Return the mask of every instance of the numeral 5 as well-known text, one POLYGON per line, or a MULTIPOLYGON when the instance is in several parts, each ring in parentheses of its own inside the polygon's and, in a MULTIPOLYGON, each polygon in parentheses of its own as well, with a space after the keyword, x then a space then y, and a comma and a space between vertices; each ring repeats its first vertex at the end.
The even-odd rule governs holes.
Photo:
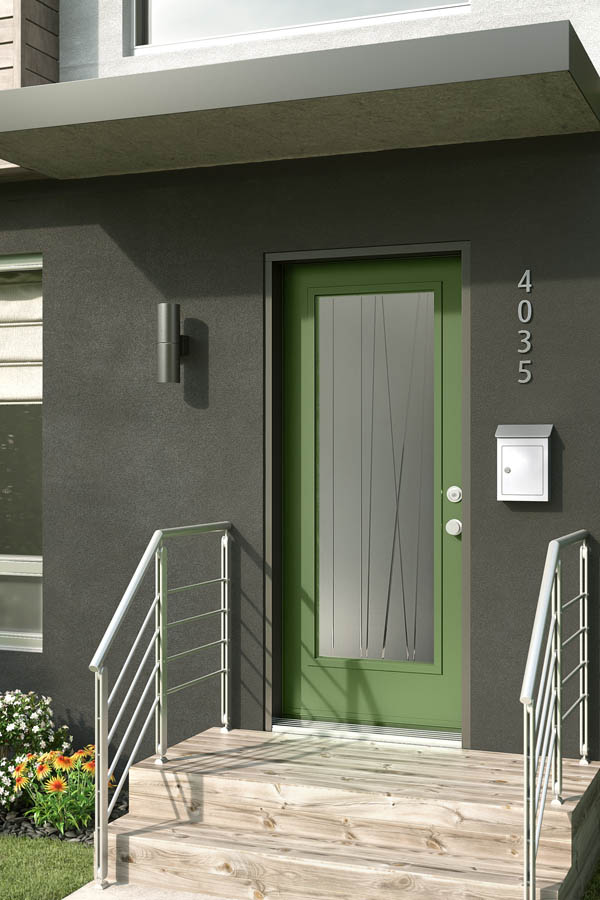
POLYGON ((526 384, 532 380, 532 374, 531 370, 525 367, 532 365, 532 360, 528 359, 523 359, 519 361, 519 368, 518 370, 521 377, 519 377, 518 382, 522 384, 526 384))

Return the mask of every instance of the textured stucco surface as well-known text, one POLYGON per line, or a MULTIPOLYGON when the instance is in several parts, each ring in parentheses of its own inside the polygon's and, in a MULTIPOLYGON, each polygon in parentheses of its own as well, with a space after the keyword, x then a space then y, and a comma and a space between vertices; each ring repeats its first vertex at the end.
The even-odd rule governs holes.
MULTIPOLYGON (((233 658, 234 724, 259 729, 263 721, 263 254, 267 252, 470 240, 472 247, 471 535, 471 639, 472 742, 474 747, 517 750, 521 743, 520 685, 546 545, 550 538, 583 526, 600 533, 597 468, 599 375, 596 334, 600 333, 600 260, 597 237, 600 227, 600 139, 594 135, 283 162, 68 183, 30 182, 3 187, 0 253, 44 253, 45 425, 44 463, 45 649, 42 655, 0 653, 0 686, 42 690, 55 697, 58 721, 67 716, 81 738, 89 741, 94 693, 87 663, 154 528, 228 517, 235 523, 233 658), (552 501, 548 504, 499 504, 495 498, 495 430, 497 423, 554 422, 552 501), (179 301, 194 348, 181 385, 155 384, 155 304, 161 300, 179 301), (534 273, 533 382, 518 386, 517 282, 526 266, 534 273)), ((172 697, 172 741, 216 723, 218 685, 212 681, 172 697)), ((174 578, 204 574, 217 562, 214 543, 207 552, 185 547, 169 561, 174 578)), ((205 603, 196 596, 181 601, 183 611, 205 603)), ((593 545, 593 587, 597 585, 598 551, 593 545)), ((115 673, 123 650, 111 662, 115 673)), ((125 633, 134 635, 134 616, 125 633)))
POLYGON ((78 0, 61 0, 61 80, 65 81, 184 66, 205 64, 339 47, 360 45, 566 19, 571 20, 593 62, 600 68, 600 23, 596 4, 587 0, 514 0, 510 3, 502 3, 497 0, 473 0, 471 7, 405 16, 396 21, 349 22, 261 35, 207 41, 197 46, 154 50, 134 57, 129 3, 122 0, 91 0, 83 4, 78 0))
POLYGON ((77 178, 338 154, 597 131, 600 123, 569 71, 533 74, 329 97, 148 116, 0 133, 0 150, 28 168, 59 178, 77 178))

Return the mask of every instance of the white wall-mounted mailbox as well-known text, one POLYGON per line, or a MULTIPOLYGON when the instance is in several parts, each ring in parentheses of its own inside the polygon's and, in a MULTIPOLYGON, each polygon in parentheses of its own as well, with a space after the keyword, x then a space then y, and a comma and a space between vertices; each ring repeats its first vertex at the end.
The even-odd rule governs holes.
POLYGON ((497 500, 502 501, 536 501, 541 502, 550 500, 550 460, 549 443, 553 425, 549 424, 540 425, 499 425, 496 430, 497 448, 497 500))

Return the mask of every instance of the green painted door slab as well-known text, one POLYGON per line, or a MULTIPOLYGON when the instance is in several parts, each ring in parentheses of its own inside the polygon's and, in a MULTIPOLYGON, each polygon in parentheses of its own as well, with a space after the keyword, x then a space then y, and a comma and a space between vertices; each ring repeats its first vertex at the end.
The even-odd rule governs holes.
POLYGON ((461 538, 446 534, 445 521, 460 517, 460 505, 449 502, 445 492, 450 485, 461 485, 461 290, 459 257, 436 258, 297 264, 286 267, 284 281, 283 340, 283 480, 282 713, 284 717, 388 726, 459 729, 461 724, 461 538))

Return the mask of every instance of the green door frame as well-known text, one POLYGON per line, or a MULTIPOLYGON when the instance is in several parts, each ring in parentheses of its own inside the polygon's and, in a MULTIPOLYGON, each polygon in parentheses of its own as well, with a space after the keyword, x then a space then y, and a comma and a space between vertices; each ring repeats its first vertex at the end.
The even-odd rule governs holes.
POLYGON ((462 544, 463 586, 462 657, 462 739, 464 747, 470 747, 470 590, 469 494, 470 470, 469 436, 470 428, 470 245, 466 242, 450 243, 287 253, 274 253, 265 255, 265 549, 265 633, 264 728, 269 731, 281 712, 280 634, 281 630, 281 481, 282 361, 281 357, 282 291, 282 271, 286 264, 318 261, 340 261, 449 255, 461 257, 463 370, 462 376, 462 421, 463 441, 462 454, 463 490, 462 517, 464 529, 462 544))

